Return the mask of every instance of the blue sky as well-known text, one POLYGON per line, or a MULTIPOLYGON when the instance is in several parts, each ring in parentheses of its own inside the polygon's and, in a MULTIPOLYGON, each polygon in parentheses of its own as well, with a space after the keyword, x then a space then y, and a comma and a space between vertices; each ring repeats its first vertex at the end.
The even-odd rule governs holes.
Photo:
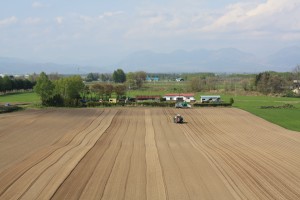
POLYGON ((267 54, 288 46, 300 46, 300 0, 294 0, 189 0, 151 0, 140 1, 136 0, 120 1, 122 0, 102 1, 90 0, 86 1, 78 0, 50 0, 46 1, 18 0, 0 0, 0 57, 16 57, 31 60, 65 63, 80 63, 93 64, 115 59, 139 50, 152 50, 158 52, 169 52, 179 49, 187 50, 202 49, 215 49, 231 47, 257 54, 267 54))

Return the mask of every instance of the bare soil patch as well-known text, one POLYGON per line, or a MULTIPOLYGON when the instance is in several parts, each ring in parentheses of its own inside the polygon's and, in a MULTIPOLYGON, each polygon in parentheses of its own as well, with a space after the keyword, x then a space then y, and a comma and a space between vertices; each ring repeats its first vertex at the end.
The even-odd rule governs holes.
POLYGON ((241 110, 233 108, 207 108, 184 110, 178 110, 171 108, 109 108, 104 109, 62 109, 34 110, 0 115, 0 199, 152 199, 300 199, 300 132, 289 131, 241 110), (183 124, 173 124, 173 117, 178 111, 187 123, 183 124))

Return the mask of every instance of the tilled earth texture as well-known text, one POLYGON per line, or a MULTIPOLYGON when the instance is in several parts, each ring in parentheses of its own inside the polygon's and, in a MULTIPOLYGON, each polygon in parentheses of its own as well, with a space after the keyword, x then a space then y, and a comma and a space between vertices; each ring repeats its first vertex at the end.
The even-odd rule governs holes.
POLYGON ((0 115, 0 198, 5 200, 12 199, 58 199, 109 199, 116 200, 120 199, 137 200, 176 199, 180 200, 191 199, 197 200, 202 199, 230 200, 235 199, 286 199, 295 200, 300 199, 300 133, 286 130, 239 109, 229 108, 176 109, 168 108, 114 108, 112 109, 61 109, 29 110, 21 112, 0 115), (184 117, 185 124, 173 124, 173 116, 178 113, 184 117))

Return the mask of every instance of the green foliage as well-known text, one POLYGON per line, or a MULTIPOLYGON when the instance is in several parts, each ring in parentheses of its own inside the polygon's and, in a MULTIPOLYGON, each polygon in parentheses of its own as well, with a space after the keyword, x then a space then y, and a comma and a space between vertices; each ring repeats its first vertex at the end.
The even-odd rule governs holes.
POLYGON ((85 86, 80 76, 72 76, 70 77, 62 78, 56 81, 55 82, 55 94, 59 94, 65 99, 78 99, 80 98, 80 94, 83 90, 85 86))
POLYGON ((101 74, 100 77, 101 81, 104 82, 112 81, 112 75, 110 74, 101 74))
POLYGON ((54 93, 54 84, 49 80, 47 75, 43 72, 42 72, 37 80, 37 84, 35 85, 34 90, 40 97, 43 105, 44 104, 45 104, 47 99, 51 98, 54 93))
POLYGON ((42 105, 49 106, 66 106, 71 107, 76 106, 80 106, 79 100, 80 98, 80 93, 84 90, 85 86, 80 76, 74 76, 63 78, 61 78, 53 82, 49 80, 48 76, 43 72, 42 72, 38 78, 37 83, 34 89, 35 92, 40 96, 42 101, 42 105))
POLYGON ((97 73, 89 73, 86 78, 87 83, 88 82, 97 81, 99 78, 99 74, 97 73))
POLYGON ((116 85, 115 87, 114 85, 114 90, 117 96, 117 100, 118 99, 122 96, 126 94, 127 89, 126 85, 116 85))
POLYGON ((4 91, 12 90, 13 86, 12 85, 12 80, 7 76, 5 76, 2 81, 3 92, 4 91))
POLYGON ((142 71, 137 71, 139 72, 129 72, 127 75, 127 83, 130 87, 132 89, 140 89, 143 85, 146 79, 146 72, 142 71))
POLYGON ((124 83, 126 80, 126 75, 122 69, 118 69, 113 72, 113 76, 112 77, 115 83, 124 83))
POLYGON ((25 90, 32 89, 35 84, 35 82, 24 78, 17 78, 6 76, 4 78, 0 77, 0 92, 8 92, 12 90, 25 90))
POLYGON ((262 72, 264 73, 259 73, 255 78, 255 79, 254 83, 258 91, 264 94, 277 93, 281 93, 284 91, 284 87, 286 82, 283 78, 276 74, 269 72, 262 72))
POLYGON ((2 76, 0 76, 0 92, 3 92, 4 91, 4 87, 3 80, 2 76))
POLYGON ((92 85, 91 84, 90 91, 94 93, 98 96, 98 100, 100 97, 103 99, 104 92, 104 88, 103 84, 97 83, 92 85))
POLYGON ((45 105, 50 106, 63 107, 65 104, 64 100, 60 94, 55 94, 55 95, 47 99, 44 103, 45 105))
POLYGON ((111 84, 104 84, 103 87, 104 87, 104 91, 105 99, 107 100, 111 97, 114 90, 114 86, 111 84))

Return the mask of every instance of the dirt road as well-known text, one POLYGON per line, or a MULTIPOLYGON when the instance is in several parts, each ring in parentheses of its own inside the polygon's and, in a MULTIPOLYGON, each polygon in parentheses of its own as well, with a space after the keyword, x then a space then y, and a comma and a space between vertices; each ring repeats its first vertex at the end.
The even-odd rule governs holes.
POLYGON ((150 199, 290 199, 300 199, 300 133, 289 131, 265 121, 244 111, 232 108, 216 108, 181 110, 156 108, 117 108, 115 109, 53 109, 38 111, 29 111, 0 115, 0 199, 150 199), (177 112, 183 115, 187 123, 181 124, 174 124, 172 118, 177 112))

